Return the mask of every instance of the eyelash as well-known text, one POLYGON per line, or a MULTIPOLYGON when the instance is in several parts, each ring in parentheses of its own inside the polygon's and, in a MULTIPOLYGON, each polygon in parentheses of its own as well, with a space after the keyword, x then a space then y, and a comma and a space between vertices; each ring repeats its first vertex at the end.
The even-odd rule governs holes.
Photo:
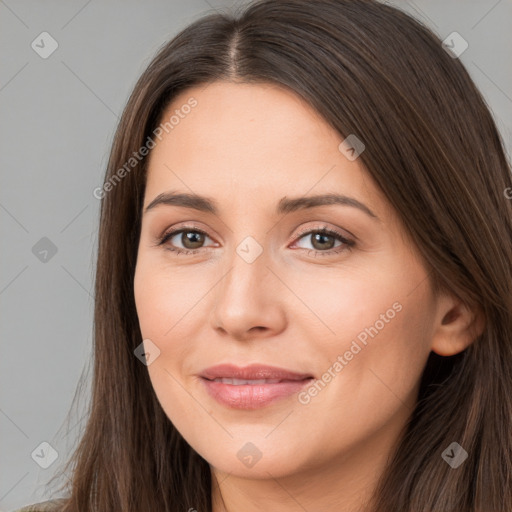
MULTIPOLYGON (((311 253, 315 253, 315 258, 317 255, 326 256, 342 253, 342 252, 351 250, 355 244, 355 242, 344 237, 341 233, 326 226, 321 227, 323 228, 308 229, 302 230, 297 236, 297 240, 302 238, 307 235, 320 234, 332 236, 336 238, 344 244, 335 249, 323 251, 315 249, 302 249, 308 251, 308 256, 311 253)), ((208 234, 203 230, 193 226, 187 226, 165 233, 157 239, 157 246, 163 245, 174 236, 177 234, 185 232, 190 232, 199 233, 208 237, 208 234)), ((183 249, 169 246, 166 249, 177 254, 190 255, 195 254, 204 248, 194 249, 183 249)))

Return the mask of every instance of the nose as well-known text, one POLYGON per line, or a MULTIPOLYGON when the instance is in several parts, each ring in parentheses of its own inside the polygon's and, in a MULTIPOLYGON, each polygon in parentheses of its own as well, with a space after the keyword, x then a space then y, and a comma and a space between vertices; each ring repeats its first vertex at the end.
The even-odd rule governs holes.
POLYGON ((243 258, 235 250, 230 261, 230 267, 214 290, 214 306, 211 316, 211 325, 222 336, 240 341, 271 337, 280 333, 286 326, 286 317, 284 304, 287 290, 269 267, 268 251, 264 251, 252 262, 243 258))

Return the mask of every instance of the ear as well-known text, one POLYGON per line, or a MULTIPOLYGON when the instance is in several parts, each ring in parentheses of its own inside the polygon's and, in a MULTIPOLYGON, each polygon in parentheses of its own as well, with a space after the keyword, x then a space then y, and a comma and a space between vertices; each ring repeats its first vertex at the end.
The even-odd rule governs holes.
POLYGON ((472 309, 455 296, 445 294, 441 294, 438 299, 438 305, 431 347, 432 351, 441 356, 451 356, 459 353, 466 349, 483 332, 485 325, 485 321, 484 316, 481 310, 477 308, 472 309))

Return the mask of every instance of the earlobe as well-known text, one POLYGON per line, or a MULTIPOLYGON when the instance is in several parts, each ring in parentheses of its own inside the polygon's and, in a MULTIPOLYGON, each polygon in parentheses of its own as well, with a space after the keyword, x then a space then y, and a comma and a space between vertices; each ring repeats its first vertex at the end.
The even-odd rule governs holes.
POLYGON ((443 356, 453 356, 463 351, 481 335, 484 329, 485 325, 484 315, 479 308, 471 308, 458 299, 445 297, 446 299, 440 301, 439 314, 434 327, 434 332, 432 340, 431 350, 437 354, 443 356))

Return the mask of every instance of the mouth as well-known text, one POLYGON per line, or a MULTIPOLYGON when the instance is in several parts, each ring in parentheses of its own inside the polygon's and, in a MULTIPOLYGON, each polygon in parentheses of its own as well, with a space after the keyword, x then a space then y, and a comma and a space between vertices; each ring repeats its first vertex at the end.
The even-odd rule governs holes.
POLYGON ((313 378, 313 374, 301 373, 273 366, 258 364, 253 364, 242 368, 232 364, 220 364, 206 369, 201 372, 200 376, 208 380, 225 379, 230 379, 235 382, 240 381, 246 381, 249 383, 261 381, 268 381, 268 383, 277 383, 281 381, 296 381, 303 380, 307 378, 313 378))
MULTIPOLYGON (((221 382, 225 384, 236 385, 234 386, 245 385, 256 385, 273 384, 277 384, 285 382, 298 382, 305 379, 290 380, 288 379, 258 379, 250 380, 246 379, 224 378, 217 378, 213 379, 205 379, 214 382, 221 382)), ((307 379, 312 379, 312 377, 307 377, 307 379)))
POLYGON ((315 378, 310 374, 303 374, 280 368, 261 365, 253 365, 246 367, 237 367, 233 365, 219 365, 204 370, 200 376, 208 394, 222 405, 231 409, 243 409, 248 410, 261 408, 288 397, 300 391, 315 378))

